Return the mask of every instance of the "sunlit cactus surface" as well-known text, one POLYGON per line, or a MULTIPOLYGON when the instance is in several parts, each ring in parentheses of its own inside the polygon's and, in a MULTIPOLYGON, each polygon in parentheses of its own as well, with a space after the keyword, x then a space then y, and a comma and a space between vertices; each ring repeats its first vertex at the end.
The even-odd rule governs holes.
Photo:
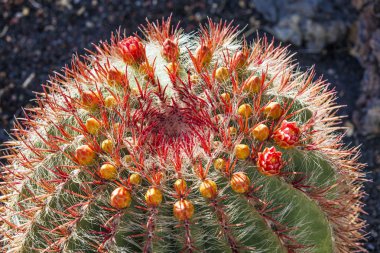
POLYGON ((364 222, 360 220, 363 176, 357 150, 345 148, 341 141, 343 134, 336 111, 335 94, 321 78, 316 78, 313 70, 301 72, 285 48, 276 46, 264 37, 248 42, 241 38, 239 30, 228 23, 211 21, 196 32, 186 34, 177 26, 171 26, 170 19, 141 26, 141 35, 126 35, 121 32, 112 35, 110 42, 100 42, 84 57, 74 56, 71 65, 52 77, 37 96, 36 107, 27 109, 24 118, 16 122, 11 141, 6 143, 3 154, 7 161, 1 168, 1 252, 230 252, 300 252, 323 253, 361 252, 364 222))

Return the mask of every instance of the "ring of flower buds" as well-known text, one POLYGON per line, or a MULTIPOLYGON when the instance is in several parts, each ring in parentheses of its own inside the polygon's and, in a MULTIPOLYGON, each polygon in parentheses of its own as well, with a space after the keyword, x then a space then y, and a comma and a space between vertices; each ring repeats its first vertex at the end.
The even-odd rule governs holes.
POLYGON ((80 165, 91 165, 96 157, 96 153, 87 145, 82 145, 75 149, 75 156, 77 160, 80 165))
POLYGON ((260 172, 265 175, 269 176, 278 175, 284 164, 282 160, 282 154, 280 151, 276 151, 275 147, 271 147, 269 148, 265 148, 263 152, 259 152, 258 154, 257 165, 259 172, 260 172))

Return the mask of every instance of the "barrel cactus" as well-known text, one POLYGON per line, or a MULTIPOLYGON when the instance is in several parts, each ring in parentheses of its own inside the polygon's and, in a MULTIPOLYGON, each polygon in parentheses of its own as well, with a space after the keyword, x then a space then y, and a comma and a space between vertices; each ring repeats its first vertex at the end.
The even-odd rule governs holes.
POLYGON ((72 65, 55 74, 37 97, 37 107, 26 110, 25 117, 16 123, 12 140, 6 143, 4 157, 8 161, 2 166, 1 201, 1 247, 4 252, 282 252, 312 252, 316 253, 365 251, 362 247, 364 221, 360 219, 363 175, 357 148, 347 148, 341 143, 343 134, 336 111, 335 94, 321 78, 316 78, 313 70, 301 72, 285 48, 259 38, 250 44, 239 37, 240 31, 230 23, 210 21, 195 33, 185 34, 178 26, 172 26, 169 19, 141 26, 141 35, 126 36, 120 32, 113 34, 110 42, 101 42, 85 57, 73 56, 72 65))

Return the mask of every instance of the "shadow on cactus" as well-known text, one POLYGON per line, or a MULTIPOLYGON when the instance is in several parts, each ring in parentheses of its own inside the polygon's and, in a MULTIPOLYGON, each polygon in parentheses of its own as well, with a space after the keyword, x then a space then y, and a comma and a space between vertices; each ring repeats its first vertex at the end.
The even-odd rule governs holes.
POLYGON ((185 34, 178 27, 171 27, 170 19, 141 27, 144 38, 116 33, 110 43, 102 42, 84 58, 74 56, 71 66, 51 79, 37 99, 38 106, 28 110, 24 119, 16 123, 12 141, 6 143, 7 164, 2 167, 2 205, 1 209, 2 249, 6 252, 283 252, 312 252, 316 253, 364 251, 361 245, 363 222, 360 218, 363 176, 357 150, 343 147, 340 119, 336 114, 335 94, 322 79, 315 78, 314 71, 300 72, 285 48, 275 46, 264 38, 255 40, 251 45, 239 38, 239 31, 230 24, 210 22, 196 33, 185 34))

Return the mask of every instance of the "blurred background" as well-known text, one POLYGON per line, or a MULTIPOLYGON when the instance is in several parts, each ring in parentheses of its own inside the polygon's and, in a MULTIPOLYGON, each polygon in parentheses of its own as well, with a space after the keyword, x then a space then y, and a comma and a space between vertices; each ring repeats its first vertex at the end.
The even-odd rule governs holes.
POLYGON ((219 0, 196 1, 174 0, 170 1, 148 0, 123 1, 77 0, 0 0, 0 143, 8 139, 7 133, 12 127, 14 117, 22 117, 22 107, 33 106, 34 91, 41 91, 41 84, 46 82, 48 75, 69 63, 73 53, 85 54, 84 48, 94 49, 91 43, 109 39, 111 33, 120 27, 130 33, 135 32, 139 24, 144 23, 146 18, 152 21, 166 17, 172 13, 174 22, 181 21, 181 26, 187 32, 193 31, 201 23, 205 23, 207 18, 231 20, 245 30, 243 34, 251 41, 256 37, 257 32, 275 37, 276 43, 291 44, 290 48, 303 70, 315 64, 318 75, 322 75, 332 84, 331 88, 336 90, 339 96, 338 103, 348 105, 339 111, 340 115, 346 115, 342 123, 349 130, 345 142, 349 145, 362 145, 362 162, 367 163, 367 175, 365 209, 367 214, 362 216, 368 221, 368 240, 365 245, 369 252, 380 252, 380 56, 380 0, 219 0))

